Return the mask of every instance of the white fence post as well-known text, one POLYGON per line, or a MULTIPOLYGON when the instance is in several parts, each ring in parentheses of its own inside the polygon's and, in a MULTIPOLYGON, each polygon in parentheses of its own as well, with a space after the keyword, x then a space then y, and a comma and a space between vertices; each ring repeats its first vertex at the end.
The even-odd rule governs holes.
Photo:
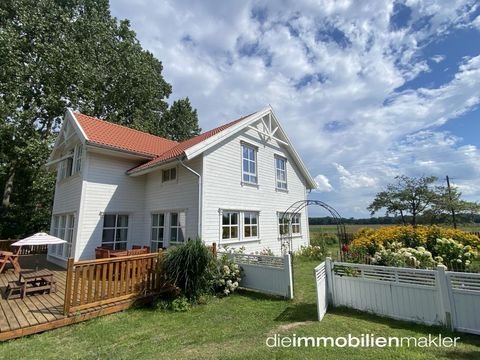
POLYGON ((440 307, 439 312, 443 317, 444 322, 445 326, 452 330, 455 328, 454 317, 452 312, 452 308, 450 298, 450 291, 446 274, 446 267, 441 264, 437 266, 437 274, 438 288, 440 300, 440 307))
POLYGON ((327 295, 328 301, 330 305, 335 306, 334 289, 333 283, 332 268, 332 261, 331 257, 327 257, 325 260, 325 268, 327 283, 327 295))
POLYGON ((292 259, 290 254, 286 254, 288 255, 285 255, 285 263, 286 265, 284 270, 288 273, 287 274, 289 281, 289 287, 288 298, 293 299, 294 297, 294 293, 293 276, 292 259))

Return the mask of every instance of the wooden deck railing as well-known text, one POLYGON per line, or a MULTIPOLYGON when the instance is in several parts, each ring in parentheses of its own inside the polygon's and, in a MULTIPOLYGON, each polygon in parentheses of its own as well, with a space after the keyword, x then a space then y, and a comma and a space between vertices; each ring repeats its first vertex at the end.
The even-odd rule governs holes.
POLYGON ((66 316, 72 313, 87 309, 137 297, 139 298, 160 291, 162 285, 158 276, 159 264, 162 256, 162 252, 140 255, 73 262, 73 258, 68 259, 64 311, 66 316))

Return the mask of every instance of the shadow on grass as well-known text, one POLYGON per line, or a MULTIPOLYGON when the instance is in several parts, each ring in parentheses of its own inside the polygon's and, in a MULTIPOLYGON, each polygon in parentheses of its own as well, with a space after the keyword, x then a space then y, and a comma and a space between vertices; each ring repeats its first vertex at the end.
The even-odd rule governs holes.
MULTIPOLYGON (((460 337, 460 342, 466 344, 474 345, 479 347, 479 350, 472 352, 475 357, 465 357, 465 359, 475 358, 476 359, 480 359, 480 336, 457 332, 453 332, 441 326, 431 326, 419 324, 407 321, 396 320, 386 317, 384 317, 343 307, 339 307, 335 308, 329 308, 327 314, 354 319, 367 321, 388 326, 389 328, 401 330, 411 330, 427 336, 430 334, 437 337, 439 333, 443 336, 456 337, 460 337)), ((453 356, 452 358, 462 358, 453 356)))
POLYGON ((284 321, 293 322, 317 321, 317 310, 315 304, 299 303, 297 304, 293 304, 285 309, 274 321, 279 321, 286 322, 284 321))

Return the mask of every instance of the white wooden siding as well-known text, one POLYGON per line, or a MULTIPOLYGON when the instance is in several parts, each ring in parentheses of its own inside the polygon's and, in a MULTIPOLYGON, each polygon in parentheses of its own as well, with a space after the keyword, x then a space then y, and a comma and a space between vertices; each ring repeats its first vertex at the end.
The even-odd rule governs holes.
POLYGON ((144 224, 145 177, 128 177, 125 172, 138 164, 138 161, 124 159, 88 151, 87 156, 85 176, 83 183, 83 189, 82 204, 79 221, 81 225, 77 235, 75 254, 75 259, 91 259, 95 257, 94 249, 101 245, 103 226, 103 213, 120 213, 129 215, 128 246, 130 247, 134 244, 148 244, 144 224))
MULTIPOLYGON (((186 229, 185 240, 197 238, 198 232, 198 177, 178 163, 164 167, 167 168, 177 165, 177 180, 162 183, 162 170, 160 169, 146 175, 145 192, 145 215, 144 226, 147 231, 147 237, 150 237, 151 221, 151 213, 158 212, 185 211, 186 221, 186 229)), ((200 156, 184 164, 198 173, 202 173, 202 157, 200 156)))
MULTIPOLYGON (((279 255, 281 251, 281 242, 279 241, 277 213, 285 211, 293 202, 307 198, 304 180, 285 148, 274 140, 270 140, 268 143, 262 142, 256 131, 251 129, 246 129, 233 137, 219 144, 204 154, 203 193, 202 239, 207 243, 226 244, 220 238, 220 220, 219 209, 259 211, 259 228, 260 240, 252 241, 242 241, 227 244, 231 247, 246 247, 246 253, 261 251, 265 248, 270 248, 275 254, 279 255), (258 186, 242 185, 241 146, 242 141, 258 146, 257 160, 258 186), (275 164, 275 155, 280 155, 287 158, 287 170, 288 192, 276 191, 275 164)), ((294 251, 302 245, 308 244, 308 213, 306 209, 301 212, 301 229, 302 235, 294 238, 293 245, 294 251)))

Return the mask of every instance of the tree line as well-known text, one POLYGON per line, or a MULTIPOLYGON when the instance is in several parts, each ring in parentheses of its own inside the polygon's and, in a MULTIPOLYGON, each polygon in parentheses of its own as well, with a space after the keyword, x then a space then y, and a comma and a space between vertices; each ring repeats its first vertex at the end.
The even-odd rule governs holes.
POLYGON ((196 109, 192 107, 188 98, 180 99, 169 105, 167 101, 172 92, 172 86, 162 77, 163 65, 152 53, 143 49, 130 25, 128 20, 119 20, 111 16, 108 0, 2 0, 0 4, 0 187, 3 196, 0 205, 0 238, 16 237, 49 228, 51 209, 55 184, 54 174, 44 168, 59 128, 66 108, 70 107, 83 113, 136 129, 175 140, 183 140, 200 133, 196 109))
MULTIPOLYGON (((385 210, 385 216, 359 219, 349 218, 342 218, 343 224, 359 224, 363 225, 384 224, 410 224, 414 226, 418 224, 450 224, 456 227, 458 223, 480 223, 480 203, 462 200, 462 194, 457 187, 451 186, 447 176, 447 186, 439 183, 439 179, 434 176, 409 177, 404 175, 395 177, 395 182, 387 185, 385 189, 377 194, 372 202, 367 208, 372 216, 381 210, 385 210)), ((330 217, 309 218, 310 225, 336 225, 336 220, 330 217)))

